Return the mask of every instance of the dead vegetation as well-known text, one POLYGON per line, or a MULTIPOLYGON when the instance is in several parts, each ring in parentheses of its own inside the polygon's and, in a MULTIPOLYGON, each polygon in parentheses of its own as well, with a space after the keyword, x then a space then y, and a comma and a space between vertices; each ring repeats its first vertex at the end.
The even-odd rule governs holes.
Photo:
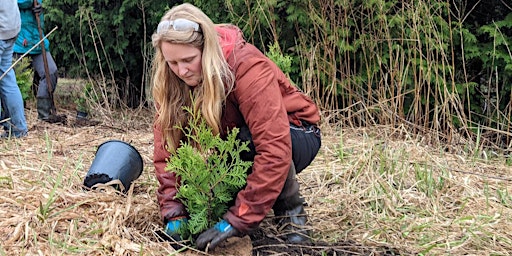
MULTIPOLYGON (((314 244, 309 246, 293 246, 282 244, 273 236, 277 232, 269 220, 265 220, 257 234, 233 242, 216 254, 234 255, 282 255, 491 255, 507 255, 512 249, 512 233, 510 227, 512 212, 512 174, 509 160, 504 157, 486 153, 487 159, 477 157, 463 146, 433 147, 423 141, 424 136, 415 136, 404 130, 386 127, 348 128, 341 129, 342 123, 323 127, 323 145, 319 155, 312 165, 299 175, 302 193, 306 198, 314 244)), ((57 111, 68 116, 68 125, 52 125, 36 121, 36 109, 29 105, 26 111, 30 135, 22 140, 0 140, 0 255, 167 255, 175 253, 174 249, 155 235, 161 225, 155 193, 157 185, 152 166, 152 115, 149 110, 131 111, 120 111, 109 117, 93 116, 94 123, 76 125, 73 111, 60 104, 57 111), (145 170, 126 195, 108 187, 97 191, 86 191, 82 184, 98 145, 111 138, 130 142, 143 156, 145 170)), ((190 249, 184 254, 197 255, 202 253, 190 249)))

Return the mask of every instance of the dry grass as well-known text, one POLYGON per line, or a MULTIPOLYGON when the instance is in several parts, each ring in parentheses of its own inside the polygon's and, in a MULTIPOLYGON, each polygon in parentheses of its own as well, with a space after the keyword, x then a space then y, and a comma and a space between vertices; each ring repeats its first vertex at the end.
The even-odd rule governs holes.
MULTIPOLYGON (((319 155, 312 165, 298 176, 302 184, 302 193, 306 198, 315 239, 335 243, 352 241, 356 244, 371 246, 386 246, 398 249, 402 254, 450 255, 507 255, 512 249, 512 234, 510 227, 512 212, 512 171, 503 158, 479 160, 464 154, 463 148, 456 154, 447 153, 443 148, 426 146, 421 136, 413 136, 406 131, 382 127, 372 127, 365 129, 342 129, 334 127, 323 127, 323 145, 319 155)), ((34 107, 26 110, 30 130, 29 138, 0 141, 0 251, 0 255, 169 255, 175 251, 166 243, 158 241, 153 232, 161 227, 155 193, 157 185, 152 166, 152 114, 148 112, 119 112, 113 117, 94 117, 101 123, 95 126, 73 127, 74 112, 58 107, 59 112, 68 114, 69 125, 51 125, 37 121, 34 107), (144 159, 144 172, 126 196, 108 187, 101 191, 88 191, 83 189, 82 184, 98 145, 109 139, 117 139, 129 142, 138 149, 144 159)))
MULTIPOLYGON (((120 114, 114 123, 103 122, 95 126, 78 127, 48 124, 36 121, 35 109, 26 111, 30 128, 28 139, 0 141, 0 213, 3 217, 0 223, 0 233, 3 242, 1 251, 3 255, 53 255, 77 253, 87 255, 121 255, 141 253, 145 255, 160 255, 172 252, 165 244, 153 242, 152 232, 159 223, 158 208, 155 199, 156 184, 152 174, 151 162, 152 152, 152 136, 150 128, 150 116, 132 113, 130 119, 120 114), (136 147, 143 157, 145 166, 143 173, 127 196, 107 188, 102 191, 88 191, 83 188, 83 180, 93 159, 96 148, 102 142, 111 139, 118 139, 129 142, 136 147)), ((73 112, 60 110, 60 114, 66 113, 70 124, 74 123, 73 112)))
POLYGON ((512 186, 512 168, 501 158, 486 161, 476 160, 462 154, 458 155, 447 153, 441 148, 433 148, 421 142, 421 138, 407 138, 410 134, 385 127, 374 127, 366 129, 343 130, 343 141, 331 132, 325 139, 322 154, 306 172, 300 176, 306 184, 313 184, 303 188, 310 205, 309 210, 319 238, 337 240, 354 240, 362 243, 388 245, 399 249, 406 254, 450 255, 508 255, 512 250, 512 238, 509 225, 512 214, 512 197, 510 193, 512 186))

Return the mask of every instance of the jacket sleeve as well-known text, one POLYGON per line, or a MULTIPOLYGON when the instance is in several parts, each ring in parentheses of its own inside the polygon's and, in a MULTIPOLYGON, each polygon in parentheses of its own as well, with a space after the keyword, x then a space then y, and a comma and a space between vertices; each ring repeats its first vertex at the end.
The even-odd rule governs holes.
MULTIPOLYGON (((262 54, 255 57, 246 58, 237 66, 236 75, 236 85, 234 92, 244 119, 250 130, 256 151, 252 168, 252 172, 248 175, 246 187, 237 194, 235 205, 230 208, 224 217, 229 223, 242 232, 246 233, 256 228, 273 206, 284 185, 291 162, 291 142, 288 117, 275 73, 281 71, 262 54)), ((254 47, 248 44, 244 47, 254 47)))
POLYGON ((175 174, 165 170, 167 164, 167 160, 170 156, 170 153, 166 150, 161 130, 155 124, 153 128, 154 132, 154 157, 153 161, 155 169, 156 177, 159 183, 159 186, 156 193, 162 219, 163 219, 164 223, 175 217, 187 216, 187 213, 183 204, 178 200, 174 200, 177 192, 177 184, 179 184, 179 178, 177 178, 175 174))
MULTIPOLYGON (((34 1, 32 0, 17 0, 19 9, 31 9, 33 6, 34 1)), ((41 3, 41 1, 37 1, 40 3, 41 3)))

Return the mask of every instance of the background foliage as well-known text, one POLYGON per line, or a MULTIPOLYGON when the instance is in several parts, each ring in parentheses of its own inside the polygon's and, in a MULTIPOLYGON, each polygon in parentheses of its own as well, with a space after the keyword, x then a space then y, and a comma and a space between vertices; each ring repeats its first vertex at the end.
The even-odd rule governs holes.
MULTIPOLYGON (((465 143, 461 138, 480 141, 482 146, 504 149, 510 148, 512 135, 511 121, 512 111, 511 97, 512 55, 510 48, 512 36, 512 6, 501 0, 480 1, 476 0, 377 0, 265 1, 261 0, 251 1, 240 0, 212 1, 189 1, 201 8, 217 23, 235 23, 241 27, 248 41, 253 43, 277 62, 284 64, 291 79, 320 105, 326 122, 340 122, 352 126, 387 124, 406 127, 410 131, 432 134, 432 142, 465 143)), ((126 105, 133 107, 148 105, 147 89, 149 85, 148 70, 152 53, 150 37, 160 18, 168 8, 184 1, 129 0, 125 1, 87 0, 48 0, 44 3, 48 29, 59 26, 58 33, 50 39, 64 76, 89 77, 105 96, 100 100, 103 105, 126 105)))
MULTIPOLYGON (((23 101, 26 102, 26 101, 34 98, 33 87, 32 89, 33 81, 33 76, 34 72, 31 67, 31 62, 29 58, 22 58, 14 67, 16 78, 17 83, 22 95, 23 101)), ((17 60, 13 60, 13 64, 14 62, 17 60)))
POLYGON ((163 14, 168 3, 164 1, 151 1, 132 0, 120 1, 98 0, 66 0, 58 1, 48 0, 43 3, 47 15, 45 15, 47 30, 58 25, 59 29, 55 36, 51 37, 52 51, 58 61, 62 76, 87 78, 94 81, 104 96, 103 105, 115 106, 124 105, 135 107, 144 103, 144 86, 147 82, 149 54, 151 50, 149 39, 159 19, 163 14))

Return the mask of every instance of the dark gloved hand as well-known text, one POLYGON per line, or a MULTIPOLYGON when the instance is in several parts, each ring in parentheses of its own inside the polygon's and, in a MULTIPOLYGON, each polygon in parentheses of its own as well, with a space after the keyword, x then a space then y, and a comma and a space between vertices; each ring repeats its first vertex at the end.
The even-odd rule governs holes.
POLYGON ((32 12, 35 14, 40 14, 43 10, 43 9, 42 5, 38 3, 37 5, 32 8, 32 12))
POLYGON ((196 241, 197 249, 201 250, 205 250, 208 245, 208 250, 214 250, 217 245, 221 242, 225 240, 230 237, 236 236, 240 236, 241 234, 239 231, 226 221, 222 220, 223 221, 218 222, 215 226, 200 234, 196 241))
POLYGON ((180 217, 182 218, 175 219, 168 222, 167 223, 164 229, 165 233, 171 238, 171 245, 175 250, 179 250, 184 246, 180 243, 182 239, 178 232, 179 228, 187 222, 187 218, 185 217, 180 217))

